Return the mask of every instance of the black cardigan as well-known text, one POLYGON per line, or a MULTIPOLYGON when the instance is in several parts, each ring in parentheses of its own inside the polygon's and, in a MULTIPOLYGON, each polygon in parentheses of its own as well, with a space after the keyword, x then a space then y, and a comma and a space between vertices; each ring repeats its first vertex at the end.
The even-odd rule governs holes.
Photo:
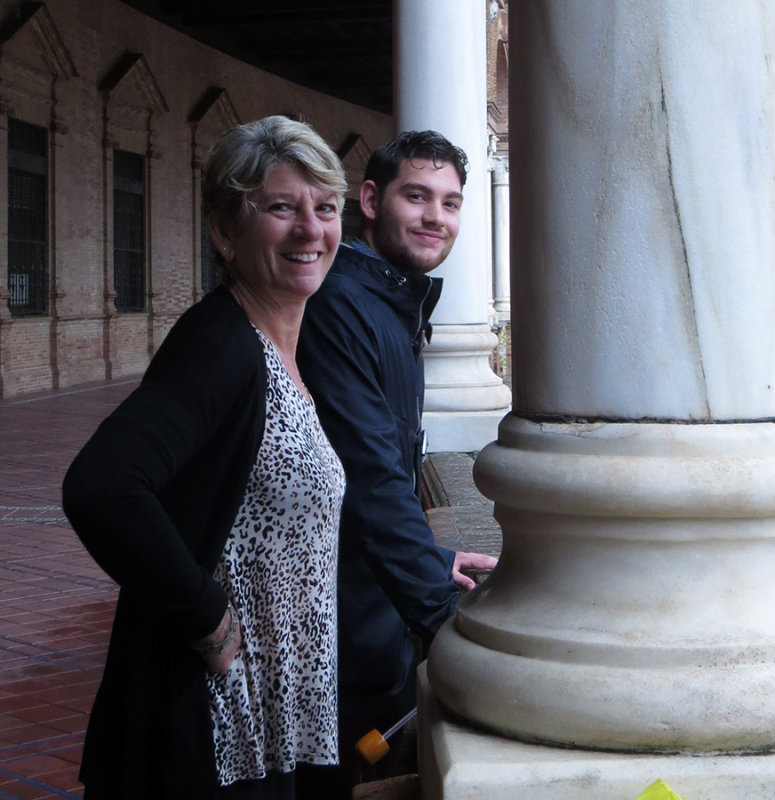
POLYGON ((212 797, 217 784, 205 670, 201 659, 187 644, 190 639, 206 635, 217 627, 227 606, 224 592, 212 576, 242 499, 265 427, 266 367, 260 340, 233 296, 221 286, 190 309, 174 325, 149 366, 139 387, 102 423, 70 467, 63 485, 63 507, 77 534, 96 561, 121 587, 106 666, 89 723, 81 772, 91 800, 203 799, 212 797))

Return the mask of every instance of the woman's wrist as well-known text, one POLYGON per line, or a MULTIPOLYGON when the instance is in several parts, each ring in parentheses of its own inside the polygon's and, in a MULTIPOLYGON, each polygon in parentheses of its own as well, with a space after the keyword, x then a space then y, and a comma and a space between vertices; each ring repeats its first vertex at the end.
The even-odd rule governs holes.
POLYGON ((238 620, 236 612, 231 603, 229 603, 223 618, 217 629, 211 634, 201 639, 191 642, 192 648, 202 655, 209 654, 222 654, 227 647, 234 641, 238 631, 238 620))

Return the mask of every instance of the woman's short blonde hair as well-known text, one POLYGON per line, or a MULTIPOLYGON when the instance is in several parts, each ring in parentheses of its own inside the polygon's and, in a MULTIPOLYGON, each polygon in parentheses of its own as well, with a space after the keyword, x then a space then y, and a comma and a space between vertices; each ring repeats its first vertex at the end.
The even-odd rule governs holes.
POLYGON ((335 194, 338 208, 341 214, 347 189, 346 175, 339 158, 316 131, 306 124, 278 114, 239 126, 224 133, 214 145, 204 171, 203 210, 208 218, 213 216, 222 224, 233 224, 239 227, 249 207, 248 195, 258 189, 275 166, 281 163, 290 163, 299 165, 314 185, 330 190, 335 194))

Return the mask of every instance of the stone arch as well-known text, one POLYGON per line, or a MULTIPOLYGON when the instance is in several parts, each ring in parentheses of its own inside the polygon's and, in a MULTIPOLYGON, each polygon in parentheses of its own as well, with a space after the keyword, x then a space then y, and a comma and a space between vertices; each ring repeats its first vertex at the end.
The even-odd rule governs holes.
POLYGON ((219 135, 241 123, 240 117, 230 98, 228 91, 222 87, 212 86, 206 91, 189 116, 189 122, 191 126, 192 165, 192 215, 193 249, 194 257, 192 261, 192 301, 197 302, 215 282, 216 269, 210 242, 202 214, 202 169, 206 161, 210 149, 219 135))

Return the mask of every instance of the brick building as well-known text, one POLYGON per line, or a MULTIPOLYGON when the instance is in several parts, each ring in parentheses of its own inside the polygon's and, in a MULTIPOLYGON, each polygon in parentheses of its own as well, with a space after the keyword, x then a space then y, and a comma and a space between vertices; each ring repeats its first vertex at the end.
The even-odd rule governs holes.
POLYGON ((393 136, 392 117, 299 86, 209 48, 115 0, 0 0, 0 239, 8 245, 0 247, 0 398, 141 373, 174 320, 209 288, 214 276, 200 208, 201 168, 213 139, 232 125, 275 113, 288 113, 311 123, 341 156, 356 193, 369 150, 393 136))

